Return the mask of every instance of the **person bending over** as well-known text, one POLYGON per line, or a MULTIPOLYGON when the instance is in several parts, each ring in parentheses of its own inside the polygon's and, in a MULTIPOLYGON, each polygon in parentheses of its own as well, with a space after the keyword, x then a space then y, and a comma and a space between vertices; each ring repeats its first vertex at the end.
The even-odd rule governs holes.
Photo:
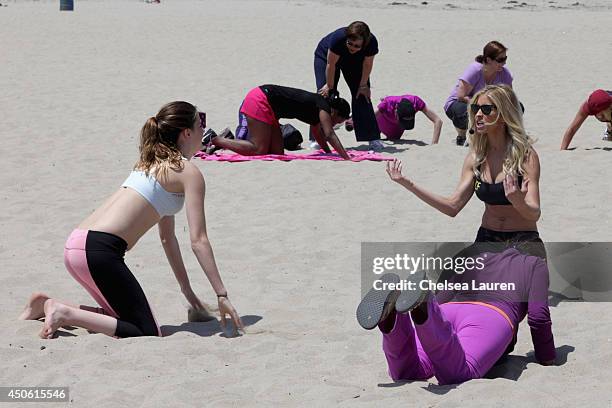
POLYGON ((582 104, 563 136, 561 146, 561 150, 567 150, 575 134, 581 126, 588 116, 594 116, 597 120, 608 123, 603 139, 608 141, 612 141, 612 91, 606 91, 599 89, 589 95, 588 99, 582 104))
POLYGON ((314 69, 317 91, 324 96, 338 94, 337 88, 341 73, 344 78, 352 95, 351 102, 356 140, 368 142, 371 149, 378 151, 385 147, 380 140, 380 132, 378 128, 371 99, 371 87, 370 78, 374 63, 375 56, 379 51, 377 38, 372 34, 368 25, 362 21, 354 21, 346 27, 341 27, 325 36, 320 40, 314 53, 314 69))
POLYGON ((415 122, 415 117, 417 112, 423 112, 428 119, 433 123, 434 127, 433 131, 432 144, 438 144, 442 126, 442 121, 434 111, 430 109, 420 97, 414 95, 406 94, 399 96, 388 96, 381 99, 375 112, 378 125, 382 133, 386 135, 388 139, 393 140, 400 139, 405 130, 410 130, 414 128, 415 122))
POLYGON ((323 150, 327 153, 331 152, 328 143, 346 160, 351 160, 334 131, 334 125, 344 122, 350 115, 350 107, 347 101, 341 98, 335 98, 327 99, 318 94, 295 88, 269 84, 253 88, 246 96, 240 108, 240 114, 239 123, 246 123, 246 129, 240 125, 235 139, 216 137, 210 141, 214 145, 244 155, 284 154, 283 142, 278 119, 297 119, 310 125, 312 133, 323 150))

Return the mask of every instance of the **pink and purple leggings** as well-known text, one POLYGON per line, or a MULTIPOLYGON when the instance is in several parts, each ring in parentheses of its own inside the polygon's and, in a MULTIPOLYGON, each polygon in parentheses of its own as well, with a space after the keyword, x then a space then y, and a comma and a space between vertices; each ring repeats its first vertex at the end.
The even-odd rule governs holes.
POLYGON ((478 304, 448 303, 440 305, 433 298, 428 301, 428 319, 422 324, 413 324, 409 314, 397 314, 394 327, 389 333, 383 333, 383 349, 388 363, 389 373, 393 380, 425 380, 435 375, 440 385, 459 383, 476 378, 482 378, 502 355, 513 338, 513 330, 509 322, 498 312, 492 309, 478 304))
POLYGON ((130 271, 124 261, 124 255, 128 244, 121 238, 115 235, 103 232, 75 229, 69 237, 65 245, 64 256, 65 265, 70 274, 80 283, 102 308, 102 312, 117 319, 116 337, 161 336, 161 332, 145 295, 137 280, 130 271))

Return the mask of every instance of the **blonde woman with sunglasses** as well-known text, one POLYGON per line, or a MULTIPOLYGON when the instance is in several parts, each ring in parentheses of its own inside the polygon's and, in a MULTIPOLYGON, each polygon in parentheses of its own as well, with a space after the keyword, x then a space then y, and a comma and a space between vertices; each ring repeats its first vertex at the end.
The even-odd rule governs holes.
POLYGON ((474 193, 485 205, 481 226, 477 233, 476 242, 502 242, 523 247, 526 252, 545 258, 545 250, 536 226, 541 214, 539 189, 540 167, 539 158, 533 146, 533 142, 524 129, 520 104, 512 89, 504 85, 489 85, 475 94, 470 101, 469 123, 472 130, 469 141, 470 150, 463 163, 459 185, 451 195, 446 197, 435 194, 416 184, 402 174, 402 163, 398 160, 388 163, 387 171, 392 180, 403 186, 425 202, 445 214, 454 217, 463 209, 474 193))
MULTIPOLYGON (((539 187, 540 169, 539 158, 533 146, 533 141, 527 134, 523 125, 521 106, 513 90, 507 85, 489 85, 475 94, 470 100, 469 123, 471 129, 469 141, 470 150, 463 163, 459 184, 450 196, 443 196, 433 193, 418 185, 402 174, 402 163, 398 159, 387 163, 387 172, 391 179, 404 187, 426 203, 448 216, 455 217, 465 206, 474 194, 485 204, 481 225, 477 233, 474 245, 464 251, 480 251, 485 243, 496 243, 493 247, 497 252, 512 246, 522 253, 546 259, 546 250, 537 230, 537 222, 541 216, 539 187)), ((512 351, 516 342, 516 332, 505 353, 512 351)))

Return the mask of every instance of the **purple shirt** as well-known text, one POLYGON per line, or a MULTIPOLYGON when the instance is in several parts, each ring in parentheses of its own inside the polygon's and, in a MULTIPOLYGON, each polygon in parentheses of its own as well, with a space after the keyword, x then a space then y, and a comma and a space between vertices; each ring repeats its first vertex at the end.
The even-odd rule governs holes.
POLYGON ((407 94, 400 96, 387 96, 380 102, 378 106, 378 110, 386 115, 390 114, 395 119, 395 110, 397 106, 402 99, 408 99, 412 103, 414 107, 416 112, 422 111, 426 106, 425 102, 419 97, 414 95, 407 94))
MULTIPOLYGON (((484 75, 482 68, 483 64, 473 61, 459 78, 469 84, 473 87, 469 94, 465 96, 471 97, 486 86, 484 75)), ((497 73, 494 79, 488 84, 501 84, 512 85, 513 79, 512 75, 508 69, 504 66, 501 71, 497 73)), ((447 111, 450 105, 457 100, 457 91, 460 83, 458 80, 457 83, 453 89, 444 106, 444 110, 447 111)))
POLYGON ((423 111, 426 107, 425 102, 420 97, 413 95, 408 94, 400 96, 387 96, 378 104, 378 113, 376 117, 379 128, 381 132, 391 139, 399 139, 405 130, 400 126, 396 117, 395 116, 395 110, 402 99, 408 99, 413 105, 416 112, 423 111))
POLYGON ((505 313, 517 331, 520 322, 527 316, 536 358, 540 362, 553 360, 556 355, 552 327, 548 305, 548 288, 549 280, 547 264, 542 258, 522 254, 514 248, 509 248, 500 253, 485 252, 471 257, 484 257, 484 267, 481 271, 475 268, 466 271, 462 274, 455 273, 446 281, 452 283, 465 283, 469 285, 470 289, 454 290, 445 290, 437 292, 436 297, 439 303, 456 302, 481 302, 497 307, 505 313), (515 290, 473 290, 474 281, 477 285, 485 283, 514 283, 515 290))

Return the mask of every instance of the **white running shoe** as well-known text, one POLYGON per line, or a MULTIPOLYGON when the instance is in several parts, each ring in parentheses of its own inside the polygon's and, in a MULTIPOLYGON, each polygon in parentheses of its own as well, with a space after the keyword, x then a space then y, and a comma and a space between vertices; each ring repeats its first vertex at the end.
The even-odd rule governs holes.
POLYGON ((310 146, 309 144, 310 149, 314 150, 318 150, 320 149, 320 145, 315 141, 310 142, 310 146))
POLYGON ((380 140, 371 140, 373 141, 369 141, 369 148, 377 152, 383 150, 385 146, 384 145, 380 140))

